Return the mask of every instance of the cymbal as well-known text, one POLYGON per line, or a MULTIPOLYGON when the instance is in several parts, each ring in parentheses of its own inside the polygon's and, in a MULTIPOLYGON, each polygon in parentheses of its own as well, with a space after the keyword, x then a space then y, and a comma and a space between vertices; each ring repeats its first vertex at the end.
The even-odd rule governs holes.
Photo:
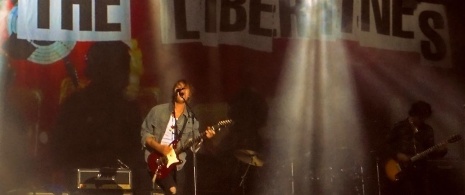
POLYGON ((234 154, 237 159, 247 164, 248 164, 255 166, 259 166, 257 167, 263 166, 264 162, 257 157, 258 153, 255 152, 251 150, 236 150, 234 154))

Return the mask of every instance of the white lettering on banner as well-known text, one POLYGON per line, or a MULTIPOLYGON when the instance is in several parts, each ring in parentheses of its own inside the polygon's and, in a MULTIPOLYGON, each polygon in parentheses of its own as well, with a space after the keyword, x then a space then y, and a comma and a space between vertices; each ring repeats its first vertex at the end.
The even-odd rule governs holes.
MULTIPOLYGON (((250 25, 245 24, 246 10, 251 10, 248 3, 243 4, 239 1, 235 2, 223 2, 223 7, 226 3, 230 8, 221 7, 219 1, 203 0, 161 0, 161 15, 160 20, 162 35, 162 43, 167 44, 173 43, 196 42, 201 41, 204 45, 211 46, 218 46, 218 44, 240 45, 263 51, 271 51, 272 45, 272 37, 250 33, 250 25), (218 25, 218 19, 224 20, 218 25), (228 11, 219 12, 219 10, 226 10, 228 11)), ((262 12, 263 19, 259 21, 262 25, 266 25, 270 28, 272 27, 271 20, 271 13, 262 12)))
POLYGON ((131 39, 130 8, 130 0, 108 0, 104 1, 94 0, 77 0, 73 1, 65 0, 19 0, 18 8, 19 8, 17 27, 18 39, 35 40, 58 41, 100 41, 121 40, 125 41, 131 39))
POLYGON ((443 5, 420 2, 416 8, 403 7, 402 1, 392 0, 335 0, 307 1, 285 0, 245 0, 227 1, 205 0, 162 0, 160 18, 162 42, 165 44, 191 42, 200 42, 205 45, 214 46, 221 44, 239 45, 250 48, 263 51, 272 51, 273 38, 281 38, 299 40, 347 40, 358 41, 361 46, 399 51, 416 52, 420 53, 422 58, 422 64, 445 67, 451 67, 451 56, 446 13, 443 5))

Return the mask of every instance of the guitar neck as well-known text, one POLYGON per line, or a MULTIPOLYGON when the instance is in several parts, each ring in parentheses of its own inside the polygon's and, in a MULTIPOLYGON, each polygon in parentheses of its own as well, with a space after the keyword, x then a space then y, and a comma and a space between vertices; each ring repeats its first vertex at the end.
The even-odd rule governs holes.
POLYGON ((192 146, 198 143, 205 137, 206 133, 205 132, 201 134, 199 134, 201 135, 193 139, 189 139, 183 146, 184 147, 179 147, 175 150, 176 152, 176 154, 178 154, 186 150, 192 146))
POLYGON ((458 134, 452 136, 448 139, 447 140, 435 145, 420 153, 410 158, 411 162, 413 162, 423 158, 427 155, 436 150, 442 146, 443 146, 449 143, 453 143, 458 141, 462 139, 462 136, 458 134))
POLYGON ((411 157, 411 162, 414 162, 421 159, 425 157, 429 154, 433 152, 439 148, 440 147, 446 144, 447 144, 447 142, 444 142, 440 143, 431 147, 424 151, 415 155, 416 156, 411 157))
MULTIPOLYGON (((206 138, 206 130, 204 133, 203 131, 200 135, 193 139, 189 139, 182 147, 179 147, 175 149, 176 154, 178 154, 186 150, 192 146, 196 144, 200 143, 203 138, 206 138)), ((219 125, 215 125, 211 127, 215 132, 219 131, 221 126, 219 125)))

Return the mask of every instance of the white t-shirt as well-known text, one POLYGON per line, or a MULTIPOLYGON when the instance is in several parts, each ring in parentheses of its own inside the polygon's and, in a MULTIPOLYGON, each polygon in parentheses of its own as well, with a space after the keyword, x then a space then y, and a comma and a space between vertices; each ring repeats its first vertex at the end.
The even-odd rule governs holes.
POLYGON ((163 137, 161 141, 161 144, 166 145, 168 145, 174 141, 175 137, 174 130, 175 122, 175 118, 171 115, 168 123, 163 137))

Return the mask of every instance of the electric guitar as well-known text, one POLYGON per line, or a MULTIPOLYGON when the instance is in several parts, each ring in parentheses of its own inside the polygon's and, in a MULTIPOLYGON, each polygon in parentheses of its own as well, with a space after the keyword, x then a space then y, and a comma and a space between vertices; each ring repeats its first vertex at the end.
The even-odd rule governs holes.
MULTIPOLYGON (((148 156, 147 161, 149 172, 157 179, 162 179, 166 177, 177 165, 182 164, 184 160, 179 159, 179 154, 183 152, 189 148, 201 142, 202 138, 206 137, 206 132, 203 132, 196 138, 188 140, 182 147, 177 147, 179 139, 173 141, 170 145, 172 149, 165 157, 160 153, 156 151, 153 152, 148 156)), ((220 131, 222 127, 232 124, 234 122, 230 119, 226 120, 218 121, 217 125, 210 127, 216 132, 220 131)))
POLYGON ((404 173, 406 169, 407 169, 416 161, 424 158, 429 154, 433 152, 438 150, 440 147, 445 145, 449 143, 453 143, 458 141, 462 139, 461 135, 456 134, 452 136, 448 139, 433 146, 411 157, 408 163, 402 163, 397 161, 393 159, 390 159, 386 162, 385 167, 385 172, 388 179, 395 182, 402 178, 402 176, 404 173))

